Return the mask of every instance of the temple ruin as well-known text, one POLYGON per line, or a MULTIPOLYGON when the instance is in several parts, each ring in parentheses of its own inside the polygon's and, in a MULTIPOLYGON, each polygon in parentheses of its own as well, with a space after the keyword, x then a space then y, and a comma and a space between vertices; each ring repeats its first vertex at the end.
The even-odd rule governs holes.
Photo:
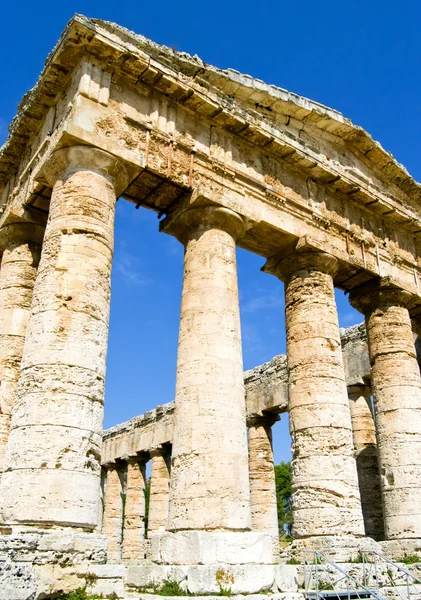
POLYGON ((0 458, 0 600, 33 600, 85 586, 97 594, 115 594, 120 598, 140 598, 152 586, 170 578, 191 594, 218 594, 224 586, 235 594, 282 593, 283 599, 300 600, 296 568, 285 561, 313 548, 341 563, 356 559, 360 551, 373 549, 395 560, 421 553, 421 379, 413 335, 421 331, 421 186, 369 134, 334 110, 230 69, 224 71, 107 22, 76 15, 68 24, 34 88, 23 99, 0 154, 0 458), (159 213, 159 231, 176 237, 185 248, 175 401, 102 433, 102 425, 116 198, 159 213), (243 374, 236 260, 237 245, 265 258, 264 271, 285 284, 287 355, 243 374), (292 442, 294 542, 280 554, 270 428, 283 412, 288 412, 292 442), (340 333, 333 288, 344 289, 366 323, 340 333), (145 463, 152 464, 149 518, 145 528, 145 463))

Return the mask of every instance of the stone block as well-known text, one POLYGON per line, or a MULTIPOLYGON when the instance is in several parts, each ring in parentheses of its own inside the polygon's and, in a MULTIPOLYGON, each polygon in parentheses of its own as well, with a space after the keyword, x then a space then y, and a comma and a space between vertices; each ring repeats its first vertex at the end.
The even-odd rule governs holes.
POLYGON ((277 589, 281 592, 298 592, 298 572, 296 566, 290 565, 281 564, 275 567, 275 582, 277 589))
POLYGON ((102 578, 91 584, 88 588, 89 593, 102 597, 106 598, 114 593, 120 598, 125 598, 124 580, 122 578, 118 579, 110 578, 102 578))
POLYGON ((398 561, 407 556, 418 556, 421 563, 421 539, 398 539, 394 540, 388 540, 379 543, 382 549, 382 553, 390 559, 394 561, 398 561))
POLYGON ((161 564, 186 565, 214 564, 216 563, 245 565, 250 564, 270 564, 274 562, 271 536, 263 533, 253 532, 209 532, 187 531, 186 532, 168 533, 154 536, 151 541, 151 561, 161 564))
POLYGON ((3 564, 0 563, 0 600, 35 600, 37 592, 37 581, 32 568, 28 565, 18 565, 7 562, 3 564))
POLYGON ((188 590, 191 594, 220 594, 221 588, 230 589, 233 594, 253 594, 271 589, 274 583, 275 569, 273 565, 249 565, 245 566, 227 565, 215 564, 217 565, 201 565, 189 567, 187 584, 188 590))
POLYGON ((168 579, 180 583, 186 579, 187 575, 187 567, 179 567, 163 565, 132 565, 134 566, 127 566, 126 583, 128 587, 146 588, 162 584, 164 580, 168 579))
POLYGON ((88 568, 88 573, 102 579, 110 579, 124 578, 126 575, 126 567, 121 564, 102 564, 98 565, 90 565, 88 568))
POLYGON ((296 592, 285 592, 283 593, 279 593, 273 594, 270 598, 270 600, 305 600, 305 596, 304 593, 296 592))

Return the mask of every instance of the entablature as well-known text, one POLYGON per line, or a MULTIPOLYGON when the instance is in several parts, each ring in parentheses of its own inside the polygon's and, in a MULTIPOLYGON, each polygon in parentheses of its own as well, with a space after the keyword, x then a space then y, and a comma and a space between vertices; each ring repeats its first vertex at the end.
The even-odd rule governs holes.
POLYGON ((0 178, 3 182, 1 225, 17 219, 45 222, 51 190, 42 172, 53 151, 69 144, 86 144, 109 152, 123 160, 132 180, 123 196, 135 204, 166 214, 191 201, 189 194, 197 201, 223 205, 245 217, 250 225, 239 245, 268 259, 301 240, 334 255, 342 264, 334 283, 347 291, 376 276, 389 277, 414 295, 413 315, 421 312, 419 235, 421 231, 420 188, 398 163, 364 132, 335 111, 233 71, 221 71, 183 53, 177 53, 111 24, 78 16, 70 22, 34 90, 25 97, 6 144, 0 152, 0 178))

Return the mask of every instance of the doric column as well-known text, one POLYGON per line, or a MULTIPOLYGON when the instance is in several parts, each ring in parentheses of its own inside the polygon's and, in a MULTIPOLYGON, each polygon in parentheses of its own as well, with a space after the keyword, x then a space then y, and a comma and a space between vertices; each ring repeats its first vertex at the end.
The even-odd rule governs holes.
POLYGON ((421 538, 421 381, 419 367, 417 361, 409 313, 407 307, 410 301, 410 295, 401 290, 391 287, 389 282, 380 280, 371 284, 367 284, 351 293, 351 303, 365 314, 372 371, 372 382, 375 401, 375 417, 384 514, 385 535, 387 540, 411 538, 421 538))
POLYGON ((355 459, 353 453, 351 422, 342 356, 337 312, 334 294, 333 277, 338 269, 336 258, 321 251, 305 251, 292 254, 265 266, 265 270, 274 273, 285 282, 287 351, 289 382, 289 411, 293 458, 292 462, 294 534, 297 538, 332 535, 364 535, 364 530, 355 459))
POLYGON ((178 351, 169 526, 169 531, 194 530, 242 531, 251 529, 251 521, 244 389, 236 259, 236 241, 244 230, 242 219, 229 209, 208 206, 189 209, 170 218, 163 229, 176 235, 185 246, 183 287, 178 351))
POLYGON ((252 416, 247 418, 248 433, 249 468, 250 486, 250 496, 252 527, 253 531, 261 531, 269 534, 275 539, 279 548, 279 534, 275 478, 272 442, 272 426, 280 418, 276 415, 252 416))
POLYGON ((348 394, 351 416, 355 456, 356 460, 363 516, 366 535, 376 540, 384 540, 383 512, 380 485, 380 478, 375 427, 372 410, 371 394, 371 388, 363 385, 348 386, 348 394))
POLYGON ((108 543, 107 562, 120 562, 122 555, 123 516, 123 473, 117 465, 110 463, 107 467, 107 474, 105 483, 104 502, 104 507, 102 527, 102 533, 107 536, 108 543))
POLYGON ((34 291, 31 314, 28 325, 1 489, 1 508, 3 521, 10 524, 73 526, 93 530, 97 525, 100 480, 100 457, 103 411, 103 399, 109 316, 111 263, 113 250, 115 198, 127 185, 127 177, 119 162, 111 154, 86 146, 75 146, 58 150, 52 155, 46 174, 53 188, 50 209, 34 291))
POLYGON ((148 519, 148 536, 154 533, 166 531, 168 527, 169 501, 170 475, 170 468, 171 458, 169 448, 165 446, 156 446, 150 450, 151 462, 152 462, 150 482, 149 510, 148 519))
POLYGON ((131 457, 127 459, 127 471, 126 492, 122 554, 123 561, 128 562, 138 562, 144 558, 145 546, 145 503, 146 469, 145 459, 138 457, 131 457))
POLYGON ((0 274, 0 475, 3 468, 3 463, 9 434, 12 411, 17 388, 26 330, 30 313, 33 289, 40 256, 40 246, 45 229, 39 225, 26 223, 15 223, 3 227, 0 231, 0 247, 3 251, 0 274))

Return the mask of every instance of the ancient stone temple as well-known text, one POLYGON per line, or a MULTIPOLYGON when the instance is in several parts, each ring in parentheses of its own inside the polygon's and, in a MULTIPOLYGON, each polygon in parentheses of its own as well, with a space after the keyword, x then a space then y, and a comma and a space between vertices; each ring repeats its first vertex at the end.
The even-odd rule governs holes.
POLYGON ((69 22, 34 88, 24 98, 0 154, 0 450, 2 469, 0 488, 0 600, 31 600, 86 585, 96 593, 138 598, 144 588, 170 578, 192 594, 214 594, 224 587, 241 594, 278 591, 297 599, 296 571, 279 552, 271 428, 282 412, 288 412, 292 442, 294 540, 286 555, 297 556, 305 549, 316 548, 340 562, 355 558, 360 550, 374 548, 395 559, 421 551, 421 381, 413 334, 421 329, 420 185, 364 131, 333 110, 232 70, 222 71, 184 53, 165 48, 111 23, 76 16, 69 22), (175 401, 102 434, 102 425, 116 198, 140 207, 156 211, 161 218, 159 231, 176 237, 185 249, 175 401), (265 258, 264 271, 285 285, 287 355, 243 375, 236 261, 237 245, 265 258), (348 291, 351 302, 365 317, 365 325, 340 334, 333 287, 348 291), (151 461, 150 502, 147 523, 145 502, 146 462, 151 461))

